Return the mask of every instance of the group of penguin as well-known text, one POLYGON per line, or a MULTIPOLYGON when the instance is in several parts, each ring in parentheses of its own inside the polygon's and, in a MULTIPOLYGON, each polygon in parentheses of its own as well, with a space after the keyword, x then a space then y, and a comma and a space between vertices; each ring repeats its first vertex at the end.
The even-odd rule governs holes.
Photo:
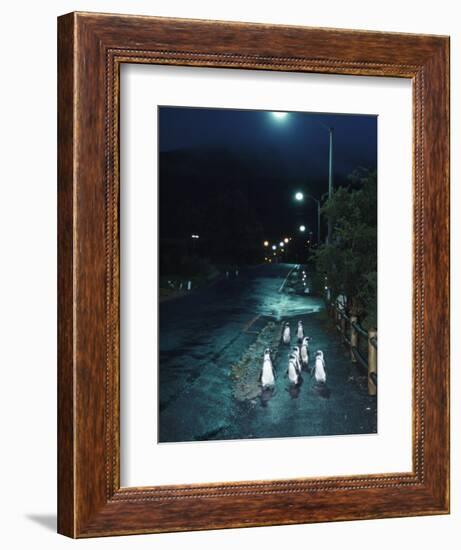
MULTIPOLYGON (((291 385, 296 386, 300 384, 301 380, 301 373, 303 369, 308 370, 309 364, 309 344, 310 338, 304 335, 304 330, 302 321, 298 321, 297 336, 298 345, 293 347, 288 356, 288 366, 285 375, 288 379, 291 385)), ((271 356, 271 351, 268 347, 264 353, 263 364, 260 375, 260 382, 263 389, 274 388, 276 375, 271 356)), ((323 351, 319 350, 315 352, 314 364, 310 369, 310 373, 317 384, 326 384, 326 371, 323 351)), ((286 322, 283 326, 281 341, 284 345, 290 346, 291 342, 291 334, 290 323, 286 322)))

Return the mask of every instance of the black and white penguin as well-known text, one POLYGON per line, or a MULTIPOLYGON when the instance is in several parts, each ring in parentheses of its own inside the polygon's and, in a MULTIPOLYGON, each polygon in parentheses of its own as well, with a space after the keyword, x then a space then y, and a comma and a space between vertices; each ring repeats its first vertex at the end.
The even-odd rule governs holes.
POLYGON ((300 350, 299 346, 294 346, 292 349, 292 354, 296 359, 297 369, 300 374, 301 371, 301 361, 300 350))
POLYGON ((298 359, 295 353, 293 352, 292 352, 288 354, 288 358, 289 362, 290 360, 294 362, 297 372, 299 372, 298 359))
POLYGON ((283 328, 282 335, 282 340, 283 344, 288 345, 290 344, 291 340, 291 335, 290 326, 289 322, 286 322, 283 328))
POLYGON ((304 337, 300 352, 301 356, 301 363, 303 367, 307 369, 309 361, 309 342, 310 338, 308 337, 304 337))
POLYGON ((300 321, 298 321, 297 334, 298 343, 302 343, 304 336, 303 323, 300 319, 300 321))
POLYGON ((313 368, 313 375, 316 383, 322 384, 326 384, 326 373, 325 366, 324 355, 322 351, 318 350, 315 355, 315 364, 313 368))
POLYGON ((260 381, 263 388, 269 388, 275 386, 275 373, 270 353, 270 349, 267 348, 264 353, 263 364, 261 371, 260 377, 260 381))
POLYGON ((287 375, 289 380, 291 384, 298 384, 299 380, 299 376, 297 368, 296 361, 293 357, 290 357, 288 361, 287 375))

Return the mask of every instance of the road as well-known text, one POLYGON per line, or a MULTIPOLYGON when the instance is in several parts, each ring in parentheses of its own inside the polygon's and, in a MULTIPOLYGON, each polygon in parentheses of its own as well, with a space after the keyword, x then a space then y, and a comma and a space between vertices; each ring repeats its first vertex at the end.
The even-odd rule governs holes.
POLYGON ((323 302, 318 298, 285 293, 281 287, 294 265, 280 264, 240 269, 238 277, 231 273, 208 287, 160 304, 159 397, 159 442, 187 441, 370 433, 376 432, 376 399, 368 396, 356 368, 351 362, 324 310, 323 302), (288 349, 278 344, 281 322, 288 319, 294 327, 298 319, 303 320, 306 334, 310 336, 312 348, 324 350, 327 367, 327 386, 319 392, 308 373, 303 373, 303 383, 294 392, 285 377, 288 349), (262 349, 270 344, 274 350, 277 376, 275 392, 261 395, 256 381, 262 359, 262 349))

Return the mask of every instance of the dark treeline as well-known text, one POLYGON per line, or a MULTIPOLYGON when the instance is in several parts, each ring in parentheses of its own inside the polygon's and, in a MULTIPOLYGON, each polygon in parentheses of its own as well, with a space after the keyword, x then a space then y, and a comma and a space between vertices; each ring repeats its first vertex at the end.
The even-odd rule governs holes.
MULTIPOLYGON (((316 239, 315 205, 309 201, 301 206, 293 203, 293 193, 299 189, 308 189, 311 194, 319 198, 325 192, 327 183, 325 178, 318 178, 307 181, 287 177, 283 160, 274 152, 268 151, 264 154, 247 156, 242 152, 208 148, 197 148, 159 153, 160 253, 161 273, 179 273, 188 271, 191 257, 205 258, 211 263, 217 265, 247 265, 264 261, 263 240, 277 241, 287 235, 297 237, 297 229, 300 223, 306 223, 316 239), (200 239, 191 239, 192 234, 198 234, 200 239)), ((346 176, 336 175, 335 185, 347 184, 346 176)), ((291 254, 297 250, 293 245, 291 254)))
POLYGON ((336 189, 331 198, 322 207, 323 215, 331 220, 333 227, 332 242, 319 247, 315 254, 318 289, 326 284, 331 294, 331 299, 336 300, 341 294, 346 301, 345 305, 348 313, 358 316, 368 328, 376 328, 377 322, 377 173, 362 168, 354 171, 349 178, 349 186, 336 189))

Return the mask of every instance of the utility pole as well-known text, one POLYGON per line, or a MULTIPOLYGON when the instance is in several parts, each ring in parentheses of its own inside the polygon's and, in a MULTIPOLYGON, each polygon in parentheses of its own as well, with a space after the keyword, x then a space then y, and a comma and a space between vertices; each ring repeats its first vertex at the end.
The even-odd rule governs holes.
MULTIPOLYGON (((328 198, 331 199, 333 191, 333 136, 334 128, 329 126, 329 169, 328 192, 328 198)), ((328 223, 327 244, 331 244, 332 230, 332 224, 329 218, 328 223)))

